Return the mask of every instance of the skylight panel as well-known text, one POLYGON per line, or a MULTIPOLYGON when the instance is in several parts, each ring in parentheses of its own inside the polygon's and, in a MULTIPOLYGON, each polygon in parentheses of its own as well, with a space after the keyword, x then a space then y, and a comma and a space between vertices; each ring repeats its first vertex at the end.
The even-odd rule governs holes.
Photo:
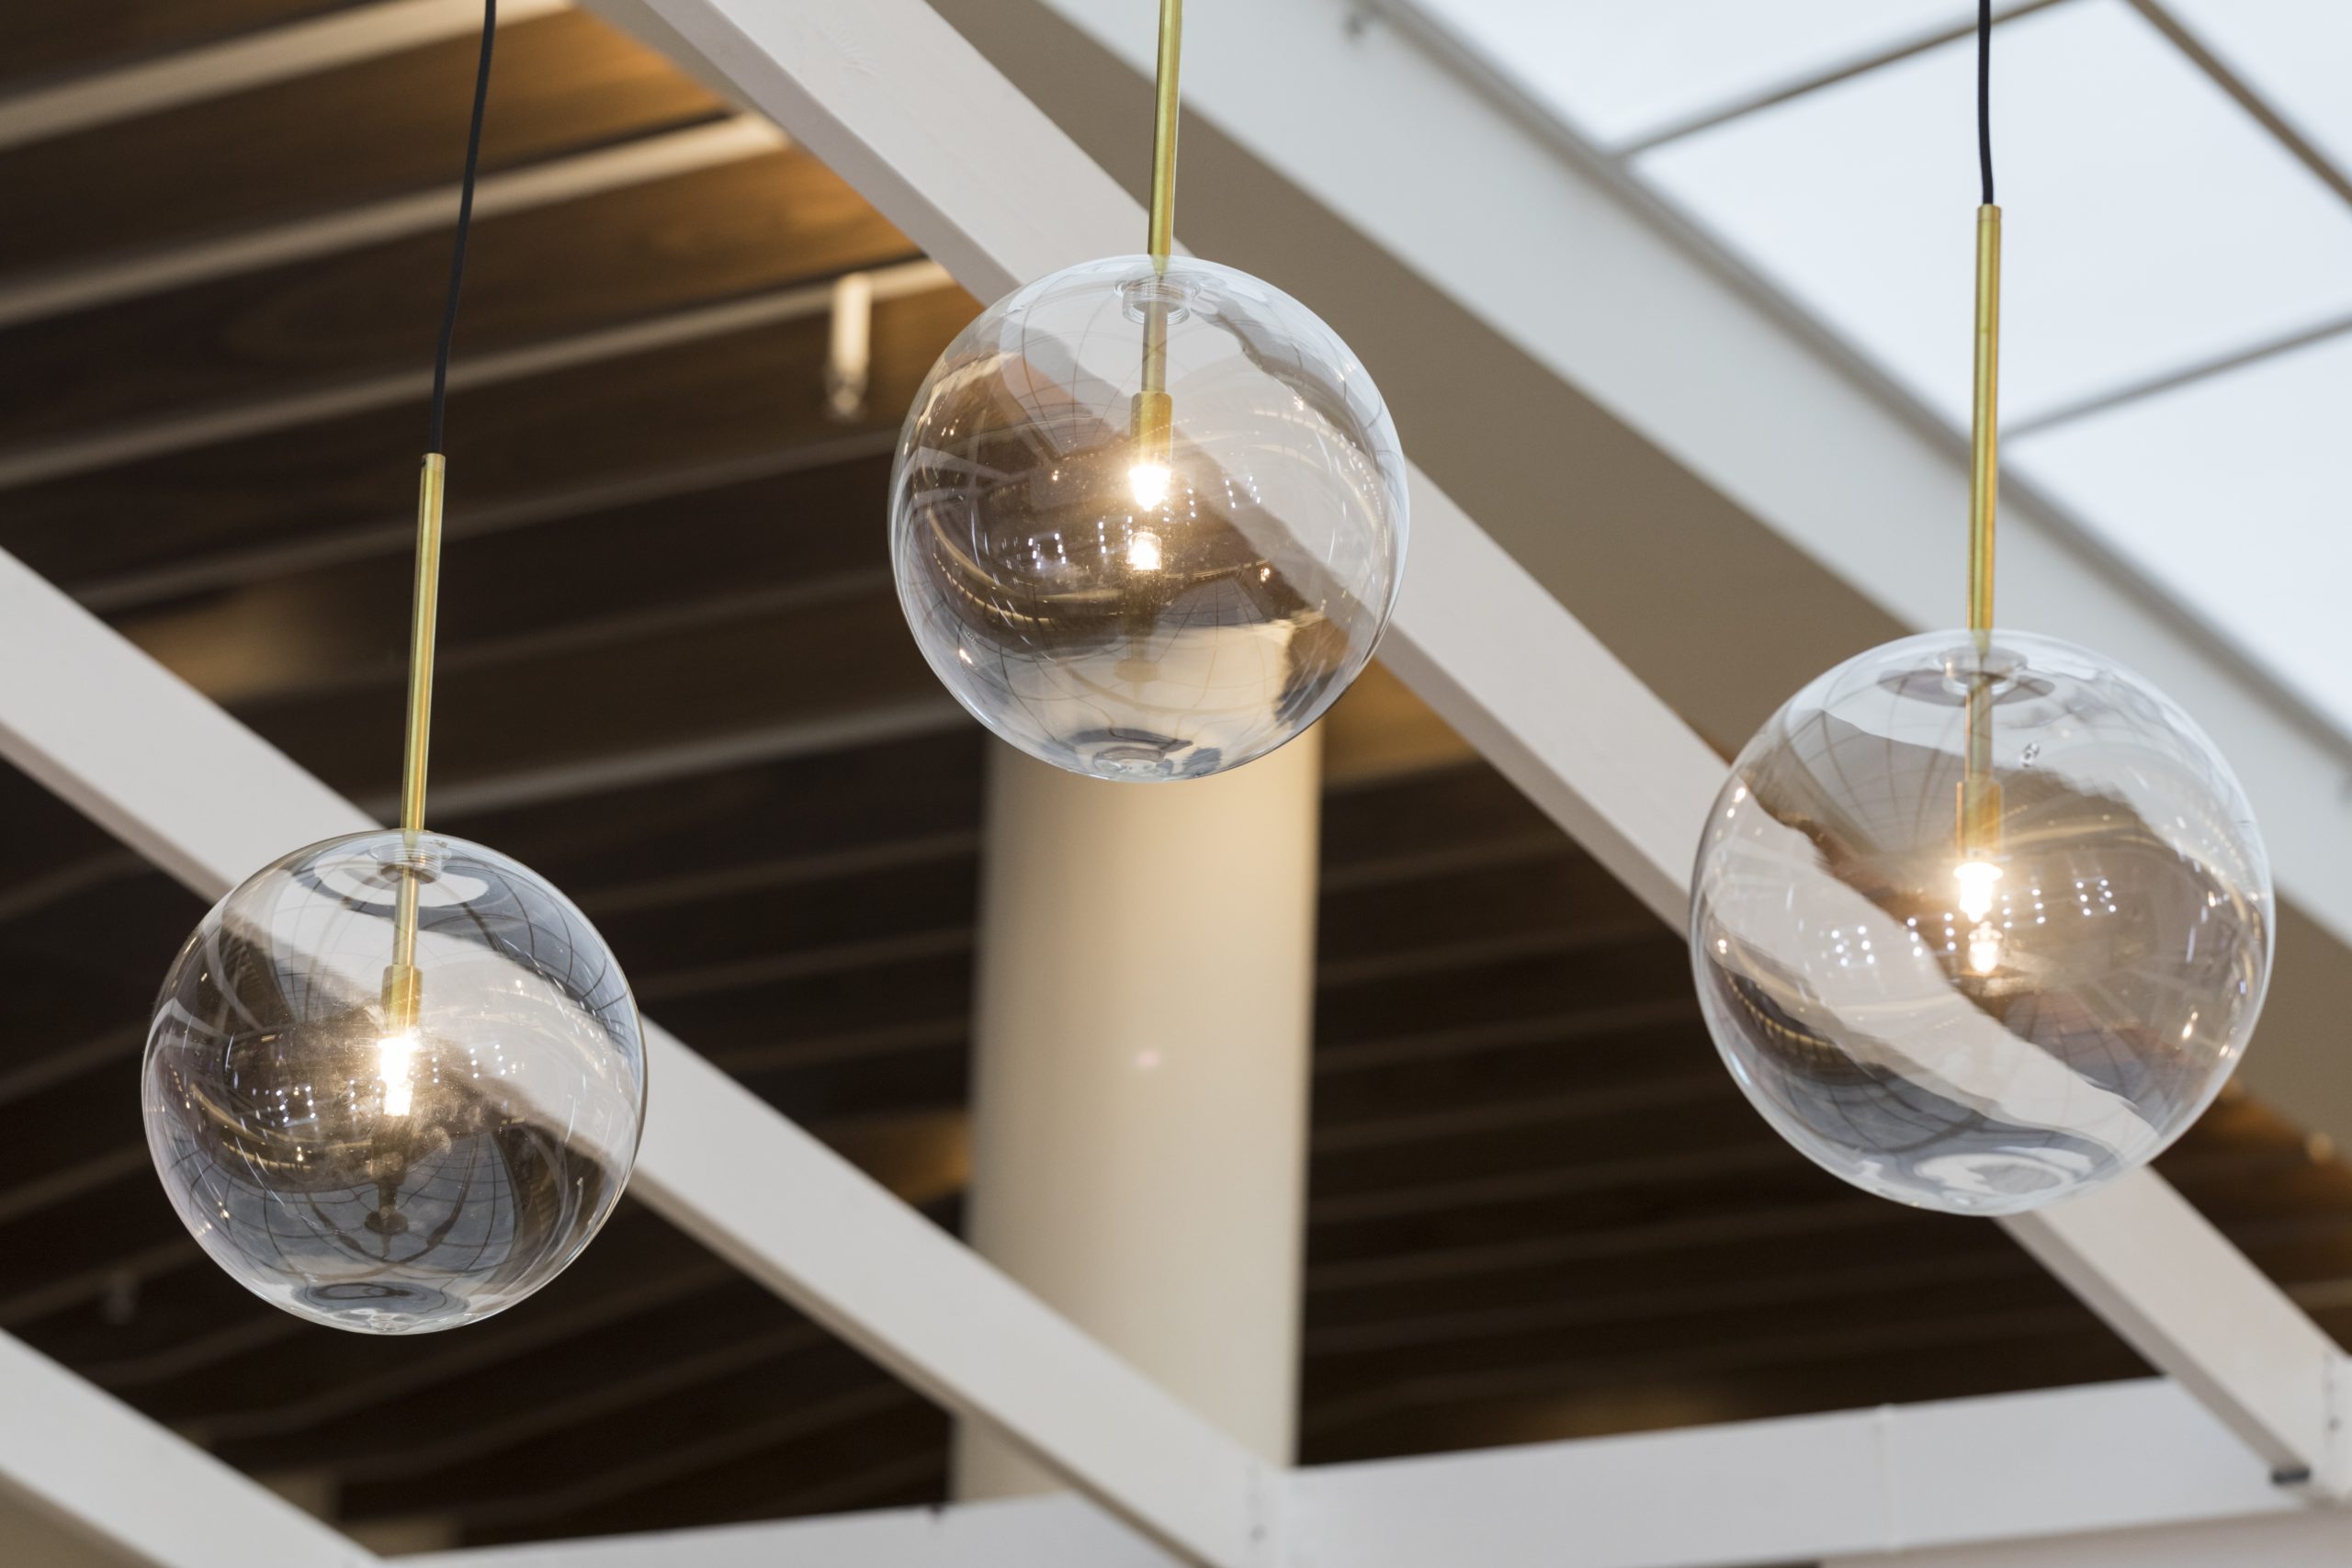
POLYGON ((2169 11, 2197 39, 2346 175, 2352 175, 2352 5, 2343 0, 2170 0, 2169 11))
POLYGON ((1619 147, 1902 46, 1968 25, 1975 10, 1962 0, 1423 0, 1423 9, 1571 125, 1602 146, 1619 147))
MULTIPOLYGON (((2075 0, 2001 25, 1996 38, 1995 132, 2006 225, 2003 400, 2007 418, 2023 422, 2352 314, 2352 210, 2123 0, 2075 0)), ((1959 40, 1643 153, 1635 169, 1794 298, 1957 424, 1967 416, 1975 169, 1973 42, 1959 40)))
POLYGON ((2010 442, 2004 450, 2012 467, 2072 508, 2097 535, 2337 724, 2352 731, 2352 654, 2347 654, 2342 589, 2352 577, 2352 531, 2345 527, 2345 497, 2352 494, 2352 442, 2345 439, 2346 412, 2352 408, 2352 333, 2010 442))

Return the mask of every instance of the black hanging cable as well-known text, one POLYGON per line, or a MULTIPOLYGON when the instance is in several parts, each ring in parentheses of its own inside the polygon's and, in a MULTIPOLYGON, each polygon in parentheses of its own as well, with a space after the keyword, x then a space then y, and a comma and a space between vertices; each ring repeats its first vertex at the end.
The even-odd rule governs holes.
POLYGON ((428 452, 444 452, 447 376, 464 272, 496 28, 496 0, 484 0, 484 19, 447 289, 436 351, 431 400, 428 452))
POLYGON ((1979 0, 1978 22, 1977 98, 1978 143, 1983 206, 1996 205, 1990 120, 1990 59, 1993 19, 1993 0, 1979 0))

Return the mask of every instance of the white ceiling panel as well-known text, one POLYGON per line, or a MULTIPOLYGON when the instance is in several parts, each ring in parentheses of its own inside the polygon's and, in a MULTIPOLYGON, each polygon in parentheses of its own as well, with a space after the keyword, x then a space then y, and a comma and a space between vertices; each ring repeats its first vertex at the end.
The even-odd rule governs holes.
MULTIPOLYGON (((2352 441, 2345 435, 2352 411, 2352 333, 2335 338, 2007 444, 2011 465, 2075 510, 2089 527, 2335 722, 2352 730, 2352 618, 2346 615, 2345 585, 2352 581, 2352 441)), ((2031 627, 2063 637, 2064 626, 2031 627)))
MULTIPOLYGON (((2003 24, 1996 35, 1994 128, 2006 227, 2003 403, 2011 419, 2030 418, 2352 314, 2352 210, 2123 0, 2074 0, 2003 24)), ((1963 39, 1655 149, 1634 167, 1776 283, 1955 423, 1966 419, 1975 169, 1973 43, 1963 39)))
POLYGON ((2345 0, 2165 0, 2170 14, 2267 104, 2332 161, 2338 171, 2352 174, 2352 4, 2345 0))
POLYGON ((1976 9, 1968 0, 1422 0, 1422 8, 1594 142, 1612 147, 1634 142, 1713 112, 1967 24, 1976 9))

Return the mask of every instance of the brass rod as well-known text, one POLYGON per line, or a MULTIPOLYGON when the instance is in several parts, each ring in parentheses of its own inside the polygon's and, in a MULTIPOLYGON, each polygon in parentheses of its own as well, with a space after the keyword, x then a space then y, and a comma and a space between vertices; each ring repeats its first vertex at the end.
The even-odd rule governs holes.
POLYGON ((401 831, 412 836, 423 830, 429 744, 430 719, 446 468, 446 457, 434 452, 424 457, 419 483, 418 519, 401 821, 401 831))
POLYGON ((1155 123, 1149 200, 1148 252, 1156 262, 1165 264, 1172 250, 1172 219, 1180 110, 1179 76, 1182 19, 1182 0, 1161 0, 1157 58, 1155 123))
MULTIPOLYGON (((1981 205, 1977 222, 1967 622, 1980 660, 1989 652, 1994 619, 1995 536, 1997 496, 1997 401, 2001 213, 1997 205, 1981 205)), ((2001 790, 1994 770, 1992 728, 1994 697, 1991 672, 1979 668, 1965 698, 1966 739, 1958 808, 1959 849, 1963 859, 1997 856, 2000 843, 2001 790)))
MULTIPOLYGON (((409 686, 400 824, 412 856, 423 829, 429 744, 430 716, 447 458, 432 452, 424 457, 419 479, 418 517, 409 686)), ((392 964, 387 969, 382 998, 387 1032, 396 1033, 415 1026, 420 989, 415 963, 419 881, 414 865, 408 865, 400 879, 396 901, 392 964)))
POLYGON ((1982 649, 1985 645, 1994 622, 1995 535, 1997 497, 1997 400, 2001 230, 2001 209, 1988 203, 1979 208, 1977 223, 1968 603, 1968 625, 1982 649))

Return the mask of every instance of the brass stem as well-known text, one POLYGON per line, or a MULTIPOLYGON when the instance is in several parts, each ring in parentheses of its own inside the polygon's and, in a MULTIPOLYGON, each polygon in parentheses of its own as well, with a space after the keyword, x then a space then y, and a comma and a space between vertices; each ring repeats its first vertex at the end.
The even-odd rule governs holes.
POLYGON ((1179 77, 1182 19, 1182 0, 1161 0, 1157 60, 1155 123, 1149 203, 1148 252, 1157 263, 1165 264, 1172 249, 1172 220, 1180 107, 1179 77))
POLYGON ((424 457, 420 476, 409 688, 400 828, 412 836, 423 830, 429 744, 430 719, 446 468, 446 457, 435 452, 424 457))
POLYGON ((1995 526, 1997 498, 1997 394, 2001 228, 2001 209, 1988 203, 1979 209, 1977 225, 1968 608, 1968 624, 1981 649, 1986 646, 1994 617, 1995 526))
MULTIPOLYGON (((400 826, 412 855, 424 823, 447 458, 441 453, 428 453, 423 459, 420 474, 409 687, 400 826)), ((395 914, 393 961, 385 976, 383 997, 386 1031, 395 1032, 414 1026, 420 987, 414 964, 417 927, 418 881, 413 866, 400 879, 395 914)))
MULTIPOLYGON (((1183 0, 1161 0, 1157 67, 1155 120, 1148 245, 1157 273, 1164 273, 1172 250, 1172 218, 1180 107, 1179 84, 1183 0)), ((1169 304, 1164 288, 1155 288, 1145 310, 1140 390, 1134 401, 1132 419, 1136 463, 1166 465, 1172 450, 1172 408, 1167 390, 1169 304)))
MULTIPOLYGON (((1979 208, 1977 226, 1968 591, 1968 623, 1980 659, 1989 652, 1994 618, 1995 531, 1997 494, 1997 397, 2001 209, 1989 203, 1979 208)), ((1966 742, 1958 810, 1959 848, 1963 859, 1997 855, 2002 795, 1994 773, 1992 736, 1993 699, 1990 672, 1979 670, 1966 695, 1966 742)))

